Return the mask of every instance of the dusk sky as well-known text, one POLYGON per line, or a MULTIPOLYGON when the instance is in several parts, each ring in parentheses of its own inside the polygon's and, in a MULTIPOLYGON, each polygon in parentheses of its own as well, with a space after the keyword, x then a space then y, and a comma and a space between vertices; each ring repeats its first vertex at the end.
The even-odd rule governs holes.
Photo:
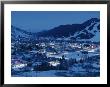
POLYGON ((100 12, 98 11, 12 11, 11 14, 11 23, 12 25, 20 28, 27 31, 34 32, 38 32, 43 30, 47 30, 51 29, 60 25, 70 24, 81 23, 85 22, 85 21, 90 19, 93 18, 100 18, 100 12))

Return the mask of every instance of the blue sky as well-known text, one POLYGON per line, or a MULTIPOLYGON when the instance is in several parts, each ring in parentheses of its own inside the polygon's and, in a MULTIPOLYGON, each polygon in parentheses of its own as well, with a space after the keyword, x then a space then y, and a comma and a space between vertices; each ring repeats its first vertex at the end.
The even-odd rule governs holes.
POLYGON ((27 30, 25 31, 35 32, 39 32, 39 31, 51 29, 60 25, 70 24, 79 23, 77 24, 82 23, 87 20, 91 18, 100 18, 100 12, 98 11, 12 11, 11 14, 11 24, 22 29, 27 30))

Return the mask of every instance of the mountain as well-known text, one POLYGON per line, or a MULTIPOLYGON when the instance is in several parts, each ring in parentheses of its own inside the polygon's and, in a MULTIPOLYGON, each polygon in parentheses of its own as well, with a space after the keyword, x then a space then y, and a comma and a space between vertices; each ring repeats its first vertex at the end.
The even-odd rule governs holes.
POLYGON ((25 30, 19 28, 12 25, 11 26, 11 39, 13 40, 21 38, 31 38, 35 36, 36 34, 37 33, 28 32, 25 30))
POLYGON ((30 32, 28 32, 22 29, 18 28, 14 26, 11 26, 11 34, 17 37, 17 36, 26 37, 30 35, 32 35, 32 33, 30 32))
POLYGON ((72 38, 76 40, 84 40, 84 39, 88 40, 92 39, 90 40, 96 40, 94 41, 99 40, 100 32, 100 20, 97 18, 90 18, 92 19, 88 20, 81 24, 74 24, 68 25, 70 24, 66 25, 61 25, 52 29, 46 31, 38 32, 37 34, 40 38, 41 36, 44 37, 51 37, 60 38, 64 37, 67 38, 71 38, 72 40, 72 38))
POLYGON ((82 24, 84 27, 85 25, 85 28, 79 32, 76 32, 74 35, 74 39, 75 37, 78 41, 78 39, 85 40, 83 39, 94 41, 99 41, 100 39, 100 22, 99 24, 100 20, 96 18, 94 18, 92 19, 87 21, 82 24))
POLYGON ((12 25, 11 28, 11 34, 12 40, 14 39, 18 39, 19 37, 28 38, 35 37, 33 38, 38 37, 45 37, 43 38, 48 37, 53 37, 57 39, 58 38, 65 38, 66 40, 70 39, 69 40, 73 39, 71 40, 78 40, 82 41, 84 40, 89 41, 87 40, 91 41, 95 41, 96 42, 100 40, 100 20, 97 18, 92 18, 88 20, 81 24, 73 24, 63 25, 59 25, 59 26, 52 29, 36 33, 28 32, 22 29, 16 27, 12 25))
POLYGON ((82 26, 79 24, 73 24, 71 25, 61 25, 52 29, 51 29, 47 31, 39 32, 37 33, 39 37, 40 36, 51 37, 63 37, 63 36, 67 37, 72 34, 73 36, 74 33, 82 30, 82 26), (73 29, 74 29, 74 30, 73 31, 73 29))

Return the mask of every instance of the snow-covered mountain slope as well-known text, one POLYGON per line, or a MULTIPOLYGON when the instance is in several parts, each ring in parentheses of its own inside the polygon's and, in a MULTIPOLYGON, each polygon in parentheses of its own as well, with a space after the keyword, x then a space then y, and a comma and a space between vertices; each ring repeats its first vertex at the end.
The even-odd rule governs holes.
POLYGON ((28 32, 22 29, 18 28, 14 26, 11 26, 11 41, 18 41, 18 40, 22 41, 20 40, 25 41, 29 41, 30 39, 34 39, 36 33, 34 33, 28 32))
POLYGON ((17 38, 18 37, 30 37, 32 34, 31 33, 21 29, 13 26, 11 26, 11 35, 17 38))
POLYGON ((100 27, 100 23, 99 22, 95 22, 95 21, 91 23, 89 27, 88 25, 84 30, 79 31, 81 32, 77 32, 74 34, 74 38, 76 38, 78 40, 85 40, 85 39, 89 41, 93 41, 94 42, 95 41, 96 42, 100 41, 100 29, 97 27, 100 27))

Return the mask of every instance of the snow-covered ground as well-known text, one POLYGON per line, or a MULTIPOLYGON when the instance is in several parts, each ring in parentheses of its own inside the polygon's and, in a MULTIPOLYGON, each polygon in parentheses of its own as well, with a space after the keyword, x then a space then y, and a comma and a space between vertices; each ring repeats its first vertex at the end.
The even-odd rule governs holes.
MULTIPOLYGON (((48 71, 37 71, 23 72, 17 74, 19 75, 13 75, 13 77, 54 77, 58 76, 54 74, 57 72, 56 70, 50 70, 48 71)), ((59 69, 58 71, 61 72, 59 69)))

